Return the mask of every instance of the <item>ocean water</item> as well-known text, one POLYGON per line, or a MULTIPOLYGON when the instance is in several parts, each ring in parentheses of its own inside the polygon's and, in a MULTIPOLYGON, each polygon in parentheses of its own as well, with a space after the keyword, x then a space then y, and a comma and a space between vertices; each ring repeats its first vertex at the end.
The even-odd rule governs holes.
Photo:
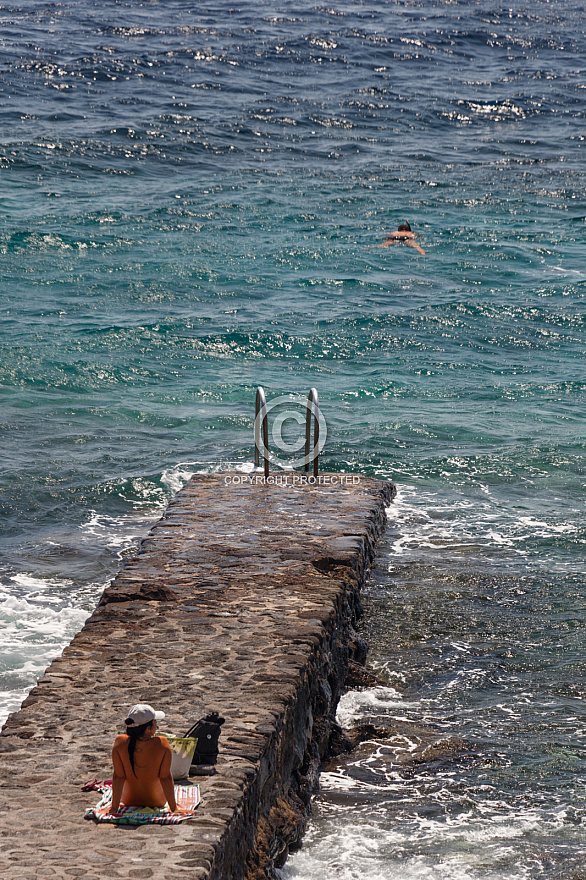
POLYGON ((578 0, 404 0, 400 2, 242 2, 17 0, 0 4, 0 717, 6 718, 91 612, 104 586, 191 472, 251 467, 255 388, 263 384, 268 399, 317 387, 328 433, 320 467, 392 478, 400 488, 376 570, 365 591, 363 631, 371 645, 370 661, 389 686, 346 695, 339 708, 341 723, 373 722, 395 731, 326 770, 304 846, 283 868, 283 878, 485 880, 582 877, 586 837, 584 485, 586 211, 584 13, 578 0), (426 255, 407 247, 375 248, 402 221, 409 220, 426 255))

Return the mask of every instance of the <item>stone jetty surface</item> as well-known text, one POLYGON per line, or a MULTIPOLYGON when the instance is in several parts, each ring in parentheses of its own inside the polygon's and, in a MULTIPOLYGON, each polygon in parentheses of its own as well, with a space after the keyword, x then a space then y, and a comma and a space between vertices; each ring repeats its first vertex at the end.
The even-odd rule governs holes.
POLYGON ((335 707, 357 644, 353 628, 359 611, 359 591, 374 556, 375 544, 385 525, 385 509, 395 493, 393 484, 356 475, 321 475, 318 484, 304 484, 299 475, 287 475, 270 484, 238 474, 194 475, 106 590, 82 630, 50 666, 17 712, 8 717, 0 738, 0 876, 9 880, 135 878, 159 880, 254 880, 271 876, 301 836, 311 795, 315 791, 320 759, 326 750, 335 707), (84 781, 111 777, 110 748, 130 705, 145 701, 166 712, 165 730, 179 735, 205 713, 216 709, 225 717, 215 774, 192 779, 200 783, 202 800, 194 819, 177 826, 114 827, 83 819, 84 810, 97 802, 96 792, 81 792, 84 781))

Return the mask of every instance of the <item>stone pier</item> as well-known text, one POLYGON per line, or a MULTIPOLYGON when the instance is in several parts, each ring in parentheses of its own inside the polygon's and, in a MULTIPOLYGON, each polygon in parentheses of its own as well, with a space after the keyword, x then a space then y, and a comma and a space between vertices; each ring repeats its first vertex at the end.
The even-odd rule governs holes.
POLYGON ((193 476, 106 590, 95 612, 5 725, 0 738, 0 876, 8 880, 136 878, 146 880, 254 880, 269 877, 301 835, 336 706, 356 644, 354 626, 359 610, 359 593, 385 524, 385 508, 395 495, 394 485, 356 475, 321 475, 318 484, 303 484, 299 475, 288 474, 272 485, 237 474, 193 476), (114 827, 84 820, 83 813, 98 800, 95 792, 82 793, 81 785, 91 778, 111 778, 110 748, 130 705, 145 701, 166 712, 165 730, 179 735, 201 716, 214 709, 224 716, 216 774, 199 778, 202 800, 194 819, 177 826, 114 827))

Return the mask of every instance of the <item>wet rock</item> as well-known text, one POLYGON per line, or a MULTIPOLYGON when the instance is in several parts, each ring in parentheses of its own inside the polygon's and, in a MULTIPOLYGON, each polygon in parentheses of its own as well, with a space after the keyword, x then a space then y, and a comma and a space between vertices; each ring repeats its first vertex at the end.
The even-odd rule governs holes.
POLYGON ((356 744, 354 740, 350 738, 340 725, 334 722, 331 726, 331 730, 328 745, 327 751, 323 757, 326 762, 338 757, 338 756, 352 752, 356 744))
POLYGON ((383 687, 387 687, 388 683, 381 679, 373 672, 361 664, 354 661, 350 661, 348 675, 345 682, 344 688, 346 691, 351 690, 356 690, 362 688, 383 687))

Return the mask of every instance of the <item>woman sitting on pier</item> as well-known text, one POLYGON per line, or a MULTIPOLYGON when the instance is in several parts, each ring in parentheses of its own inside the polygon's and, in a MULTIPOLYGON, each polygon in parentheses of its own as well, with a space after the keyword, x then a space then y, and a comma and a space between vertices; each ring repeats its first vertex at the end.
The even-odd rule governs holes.
POLYGON ((167 807, 171 813, 177 810, 171 766, 171 750, 168 740, 162 736, 156 736, 157 721, 165 717, 164 712, 156 711, 148 704, 136 704, 130 711, 125 721, 126 733, 118 736, 115 741, 112 753, 114 772, 112 782, 112 796, 111 813, 117 813, 121 803, 127 806, 140 806, 158 808, 167 807))

